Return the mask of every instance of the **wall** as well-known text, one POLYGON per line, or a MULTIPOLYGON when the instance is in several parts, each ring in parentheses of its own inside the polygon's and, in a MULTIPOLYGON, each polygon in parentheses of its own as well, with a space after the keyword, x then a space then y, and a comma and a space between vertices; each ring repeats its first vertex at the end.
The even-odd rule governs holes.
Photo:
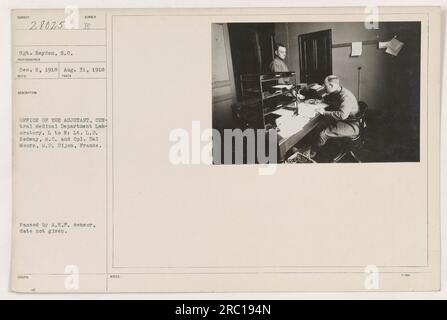
POLYGON ((236 100, 236 95, 229 38, 227 24, 213 24, 212 27, 212 104, 212 116, 213 128, 221 130, 225 128, 231 128, 233 125, 232 111, 231 106, 236 100))
MULTIPOLYGON (((386 98, 383 94, 386 90, 386 80, 389 75, 389 64, 392 63, 392 57, 380 50, 374 45, 363 45, 363 54, 359 57, 350 57, 351 47, 332 48, 333 64, 333 73, 340 77, 342 84, 357 96, 358 94, 358 67, 362 67, 361 73, 360 92, 360 99, 365 101, 374 109, 380 108, 384 106, 386 98)), ((301 23, 279 24, 276 27, 276 37, 282 41, 287 38, 288 52, 287 60, 289 68, 297 72, 297 79, 299 82, 299 68, 298 35, 328 29, 332 29, 332 43, 335 44, 348 42, 383 39, 388 40, 392 36, 386 23, 381 23, 378 30, 369 30, 364 27, 363 23, 301 23)))

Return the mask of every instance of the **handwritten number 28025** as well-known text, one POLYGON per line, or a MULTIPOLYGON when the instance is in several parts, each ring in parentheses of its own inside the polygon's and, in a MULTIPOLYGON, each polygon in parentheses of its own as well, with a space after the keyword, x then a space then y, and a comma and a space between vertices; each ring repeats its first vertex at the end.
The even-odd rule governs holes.
POLYGON ((40 21, 32 20, 28 30, 59 30, 63 29, 64 25, 64 21, 56 21, 42 20, 40 21))

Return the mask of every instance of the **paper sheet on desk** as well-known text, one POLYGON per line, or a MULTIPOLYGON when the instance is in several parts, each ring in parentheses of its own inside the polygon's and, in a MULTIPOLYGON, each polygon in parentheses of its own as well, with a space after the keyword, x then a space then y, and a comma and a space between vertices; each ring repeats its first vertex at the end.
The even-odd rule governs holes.
POLYGON ((276 125, 279 127, 286 126, 295 118, 294 111, 290 110, 282 109, 280 109, 272 112, 280 117, 277 119, 276 120, 276 125))
POLYGON ((300 103, 298 106, 298 114, 305 117, 309 118, 313 118, 316 114, 318 109, 322 109, 328 106, 324 103, 310 104, 312 103, 300 103))
POLYGON ((273 112, 272 113, 282 117, 282 116, 291 117, 293 116, 294 112, 294 111, 284 109, 280 109, 278 110, 277 110, 273 112))
POLYGON ((279 134, 284 138, 291 136, 296 133, 300 130, 309 122, 309 118, 304 116, 299 115, 288 119, 284 122, 281 124, 279 134))
POLYGON ((301 109, 303 110, 299 110, 299 115, 303 117, 309 118, 313 118, 316 114, 317 113, 315 109, 301 109))
POLYGON ((279 89, 284 89, 284 88, 288 90, 290 90, 293 86, 294 85, 278 84, 280 85, 275 85, 271 87, 279 89))

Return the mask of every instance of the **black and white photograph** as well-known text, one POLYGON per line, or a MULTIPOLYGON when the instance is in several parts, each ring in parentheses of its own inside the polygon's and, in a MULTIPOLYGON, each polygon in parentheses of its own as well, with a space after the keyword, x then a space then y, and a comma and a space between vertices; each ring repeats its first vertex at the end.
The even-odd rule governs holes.
POLYGON ((216 23, 212 25, 212 94, 213 152, 214 164, 287 163, 354 163, 377 162, 420 162, 420 113, 421 27, 420 22, 400 21, 375 23, 359 22, 227 23, 216 23))

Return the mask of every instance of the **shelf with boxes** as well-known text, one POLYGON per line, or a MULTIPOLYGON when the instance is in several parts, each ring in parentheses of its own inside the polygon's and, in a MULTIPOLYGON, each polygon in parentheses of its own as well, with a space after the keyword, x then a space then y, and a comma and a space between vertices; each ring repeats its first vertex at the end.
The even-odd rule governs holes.
POLYGON ((244 129, 246 128, 263 129, 268 130, 276 127, 275 116, 271 113, 283 108, 296 108, 297 102, 295 91, 296 89, 296 76, 295 72, 275 72, 277 73, 254 74, 245 74, 240 76, 241 93, 242 99, 238 103, 233 106, 233 113, 240 126, 244 129))

